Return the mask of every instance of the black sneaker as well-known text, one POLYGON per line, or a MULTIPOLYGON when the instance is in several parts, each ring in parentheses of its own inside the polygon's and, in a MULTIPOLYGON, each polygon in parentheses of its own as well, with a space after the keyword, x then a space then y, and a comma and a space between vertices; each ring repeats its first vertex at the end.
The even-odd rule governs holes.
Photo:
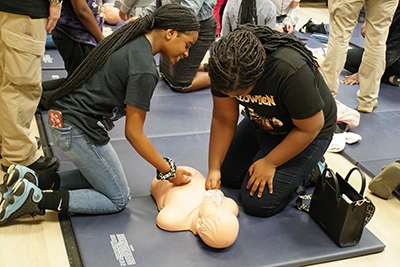
POLYGON ((390 77, 389 78, 390 83, 396 86, 400 86, 400 76, 394 75, 390 77))
POLYGON ((27 167, 39 173, 44 172, 54 172, 59 166, 59 159, 56 157, 45 157, 41 156, 39 159, 27 167))
MULTIPOLYGON (((41 156, 40 158, 30 165, 28 166, 27 167, 38 173, 49 172, 53 172, 58 168, 59 164, 59 159, 56 157, 45 157, 41 156)), ((1 163, 2 170, 5 172, 7 172, 9 167, 5 166, 2 164, 1 163)))

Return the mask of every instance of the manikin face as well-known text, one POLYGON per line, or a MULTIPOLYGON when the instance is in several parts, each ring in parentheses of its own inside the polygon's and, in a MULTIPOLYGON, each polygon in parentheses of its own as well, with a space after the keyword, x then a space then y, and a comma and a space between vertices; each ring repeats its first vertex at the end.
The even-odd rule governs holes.
POLYGON ((224 194, 219 190, 207 190, 205 194, 199 209, 199 216, 197 222, 197 232, 201 239, 209 246, 215 248, 224 248, 229 246, 236 240, 239 229, 239 223, 237 218, 229 208, 224 203, 224 194))
POLYGON ((167 30, 166 35, 167 33, 167 42, 162 52, 161 52, 165 59, 166 59, 172 64, 177 63, 180 59, 185 58, 189 56, 189 49, 196 41, 198 37, 198 31, 192 31, 184 33, 178 32, 175 30, 167 30))
POLYGON ((204 193, 204 195, 199 211, 199 217, 198 224, 202 224, 204 219, 207 218, 214 216, 214 213, 218 213, 221 208, 221 205, 224 199, 224 196, 221 190, 209 190, 204 193))

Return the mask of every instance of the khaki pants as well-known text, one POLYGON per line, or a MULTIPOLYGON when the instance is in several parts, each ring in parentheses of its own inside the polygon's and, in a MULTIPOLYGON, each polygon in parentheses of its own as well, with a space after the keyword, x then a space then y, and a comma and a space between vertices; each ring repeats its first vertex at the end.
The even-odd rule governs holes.
POLYGON ((327 55, 321 67, 323 76, 333 95, 336 96, 339 86, 338 78, 345 64, 347 50, 352 33, 357 22, 359 12, 364 4, 366 11, 366 27, 365 50, 359 70, 359 78, 360 88, 357 94, 359 106, 370 108, 377 105, 377 100, 380 87, 381 78, 385 69, 385 64, 386 42, 390 25, 399 0, 329 0, 329 11, 330 15, 329 20, 329 37, 327 55))
POLYGON ((12 163, 17 163, 23 165, 29 165, 36 161, 40 156, 34 135, 30 131, 30 126, 41 95, 41 59, 44 53, 46 37, 46 28, 47 18, 41 19, 32 19, 28 16, 13 14, 4 12, 0 12, 0 148, 2 159, 2 164, 8 167, 12 163))

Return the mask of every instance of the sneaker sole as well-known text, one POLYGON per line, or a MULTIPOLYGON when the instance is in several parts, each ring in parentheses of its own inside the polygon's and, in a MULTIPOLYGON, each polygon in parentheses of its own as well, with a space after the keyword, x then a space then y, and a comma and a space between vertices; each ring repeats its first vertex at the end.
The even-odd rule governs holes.
POLYGON ((19 176, 17 179, 13 179, 14 178, 12 175, 11 179, 9 174, 8 179, 9 180, 5 181, 8 187, 13 183, 13 180, 14 180, 14 182, 19 178, 24 178, 28 180, 30 182, 38 186, 38 179, 37 175, 33 174, 34 170, 32 170, 27 167, 23 167, 23 168, 27 168, 30 171, 24 171, 26 172, 22 175, 16 164, 12 164, 8 169, 7 173, 10 174, 14 171, 17 171, 19 175, 17 176, 19 176))
POLYGON ((23 178, 20 178, 15 184, 12 189, 11 196, 7 199, 3 199, 0 204, 0 225, 12 220, 20 217, 27 214, 44 214, 44 212, 37 210, 32 210, 32 204, 35 203, 39 203, 42 197, 35 192, 40 189, 33 185, 30 182, 23 178), (7 208, 11 205, 15 205, 15 207, 11 207, 8 211, 7 208), (27 203, 28 200, 31 203, 27 203), (36 200, 36 195, 38 197, 36 200), (31 198, 31 200, 28 199, 31 198))
POLYGON ((20 176, 19 175, 15 175, 15 171, 13 170, 8 171, 3 177, 3 182, 1 190, 2 192, 0 193, 2 193, 0 201, 1 201, 4 199, 8 199, 13 193, 14 192, 15 194, 15 188, 22 182, 19 180, 22 180, 20 176))
POLYGON ((9 220, 7 219, 3 219, 6 215, 7 208, 10 204, 14 204, 15 202, 19 200, 19 198, 16 199, 14 196, 18 197, 22 196, 25 190, 25 183, 23 182, 24 178, 20 178, 14 185, 11 192, 10 196, 7 198, 3 198, 0 203, 0 225, 5 223, 9 220))

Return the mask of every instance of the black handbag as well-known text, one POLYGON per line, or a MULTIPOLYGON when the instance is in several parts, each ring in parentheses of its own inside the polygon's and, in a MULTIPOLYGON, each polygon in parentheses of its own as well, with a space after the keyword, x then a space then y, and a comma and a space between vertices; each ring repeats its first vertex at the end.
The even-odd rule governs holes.
POLYGON ((305 33, 314 34, 312 33, 328 34, 328 32, 325 24, 323 23, 317 24, 313 22, 311 18, 310 18, 307 23, 302 26, 299 31, 305 33))
POLYGON ((361 238, 364 227, 371 219, 375 211, 375 206, 368 197, 364 196, 365 187, 366 185, 365 176, 359 168, 355 167, 349 171, 349 172, 344 180, 338 173, 335 174, 331 169, 326 168, 317 182, 312 196, 305 196, 305 191, 297 191, 299 197, 296 202, 299 210, 308 211, 313 220, 319 224, 322 228, 338 246, 343 247, 352 246, 357 244, 361 238), (361 175, 362 183, 361 190, 358 192, 347 182, 354 171, 358 171, 361 175), (304 199, 311 199, 309 207, 301 201, 304 199))

